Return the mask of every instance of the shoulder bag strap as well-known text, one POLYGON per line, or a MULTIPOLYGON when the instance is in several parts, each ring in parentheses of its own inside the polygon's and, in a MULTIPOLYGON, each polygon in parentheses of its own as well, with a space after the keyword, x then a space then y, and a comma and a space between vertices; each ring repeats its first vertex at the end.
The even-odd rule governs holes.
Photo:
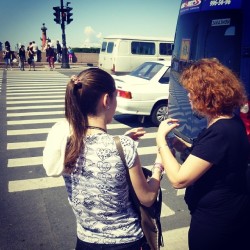
POLYGON ((118 152, 126 170, 126 178, 128 182, 129 186, 129 191, 131 199, 139 215, 140 215, 140 202, 136 194, 132 185, 130 177, 128 168, 126 162, 124 153, 120 140, 119 136, 115 136, 114 139, 118 152))

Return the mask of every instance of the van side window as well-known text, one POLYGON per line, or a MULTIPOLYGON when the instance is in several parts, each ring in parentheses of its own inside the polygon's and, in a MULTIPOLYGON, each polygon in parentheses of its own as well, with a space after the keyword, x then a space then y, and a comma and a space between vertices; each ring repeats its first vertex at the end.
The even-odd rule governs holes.
POLYGON ((113 52, 114 42, 109 42, 107 48, 107 53, 112 53, 113 52))
POLYGON ((155 55, 155 43, 151 42, 138 42, 132 41, 131 46, 131 52, 132 54, 149 55, 155 55))
POLYGON ((160 51, 160 55, 172 55, 173 48, 173 44, 171 43, 160 43, 159 46, 160 46, 159 51, 160 51))
POLYGON ((102 43, 101 52, 105 52, 106 51, 107 43, 108 42, 104 42, 102 43))

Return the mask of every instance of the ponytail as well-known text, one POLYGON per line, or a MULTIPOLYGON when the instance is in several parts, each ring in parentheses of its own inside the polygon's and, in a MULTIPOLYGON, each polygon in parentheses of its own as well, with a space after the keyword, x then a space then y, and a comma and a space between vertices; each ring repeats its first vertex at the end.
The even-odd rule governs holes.
POLYGON ((98 68, 91 68, 81 72, 78 76, 72 76, 68 84, 67 85, 65 97, 65 116, 70 126, 72 133, 68 142, 65 154, 65 158, 64 165, 65 165, 64 172, 68 173, 72 173, 75 167, 76 161, 84 147, 83 138, 85 136, 88 124, 88 117, 89 115, 93 116, 97 115, 97 111, 98 103, 102 95, 106 93, 112 98, 116 89, 114 80, 111 75, 104 71, 98 68))

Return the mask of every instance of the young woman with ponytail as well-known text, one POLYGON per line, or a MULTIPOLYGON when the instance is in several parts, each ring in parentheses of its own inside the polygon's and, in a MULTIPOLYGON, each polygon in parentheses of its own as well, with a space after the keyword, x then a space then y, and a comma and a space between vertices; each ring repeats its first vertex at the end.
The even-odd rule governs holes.
MULTIPOLYGON (((129 187, 126 176, 126 171, 118 152, 113 136, 107 133, 107 124, 111 123, 116 109, 116 92, 115 83, 111 75, 99 68, 91 68, 80 72, 77 76, 73 76, 67 85, 65 97, 65 120, 54 125, 48 136, 43 156, 43 164, 48 176, 63 176, 67 190, 70 204, 76 217, 77 227, 77 239, 76 250, 85 249, 105 249, 114 250, 119 249, 140 250, 144 242, 144 237, 138 216, 132 205, 129 196, 129 187)), ((120 137, 131 181, 138 198, 143 205, 149 206, 153 203, 157 196, 160 183, 162 169, 157 165, 154 169, 152 177, 149 181, 145 179, 137 152, 138 140, 145 132, 143 128, 130 129, 125 135, 120 137)))

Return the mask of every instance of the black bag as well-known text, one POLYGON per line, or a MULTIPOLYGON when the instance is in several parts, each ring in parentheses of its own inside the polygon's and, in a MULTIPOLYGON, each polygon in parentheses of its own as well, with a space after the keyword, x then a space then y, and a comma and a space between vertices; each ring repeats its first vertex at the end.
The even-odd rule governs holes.
MULTIPOLYGON (((139 215, 141 226, 147 242, 142 248, 144 250, 157 250, 164 246, 161 224, 160 220, 162 203, 162 192, 160 187, 159 192, 157 198, 151 207, 147 207, 142 205, 137 197, 132 185, 127 167, 123 150, 119 137, 115 135, 114 139, 119 153, 126 170, 126 174, 129 185, 130 196, 135 207, 139 215)), ((146 179, 152 176, 152 172, 146 168, 142 167, 144 175, 146 179)))

